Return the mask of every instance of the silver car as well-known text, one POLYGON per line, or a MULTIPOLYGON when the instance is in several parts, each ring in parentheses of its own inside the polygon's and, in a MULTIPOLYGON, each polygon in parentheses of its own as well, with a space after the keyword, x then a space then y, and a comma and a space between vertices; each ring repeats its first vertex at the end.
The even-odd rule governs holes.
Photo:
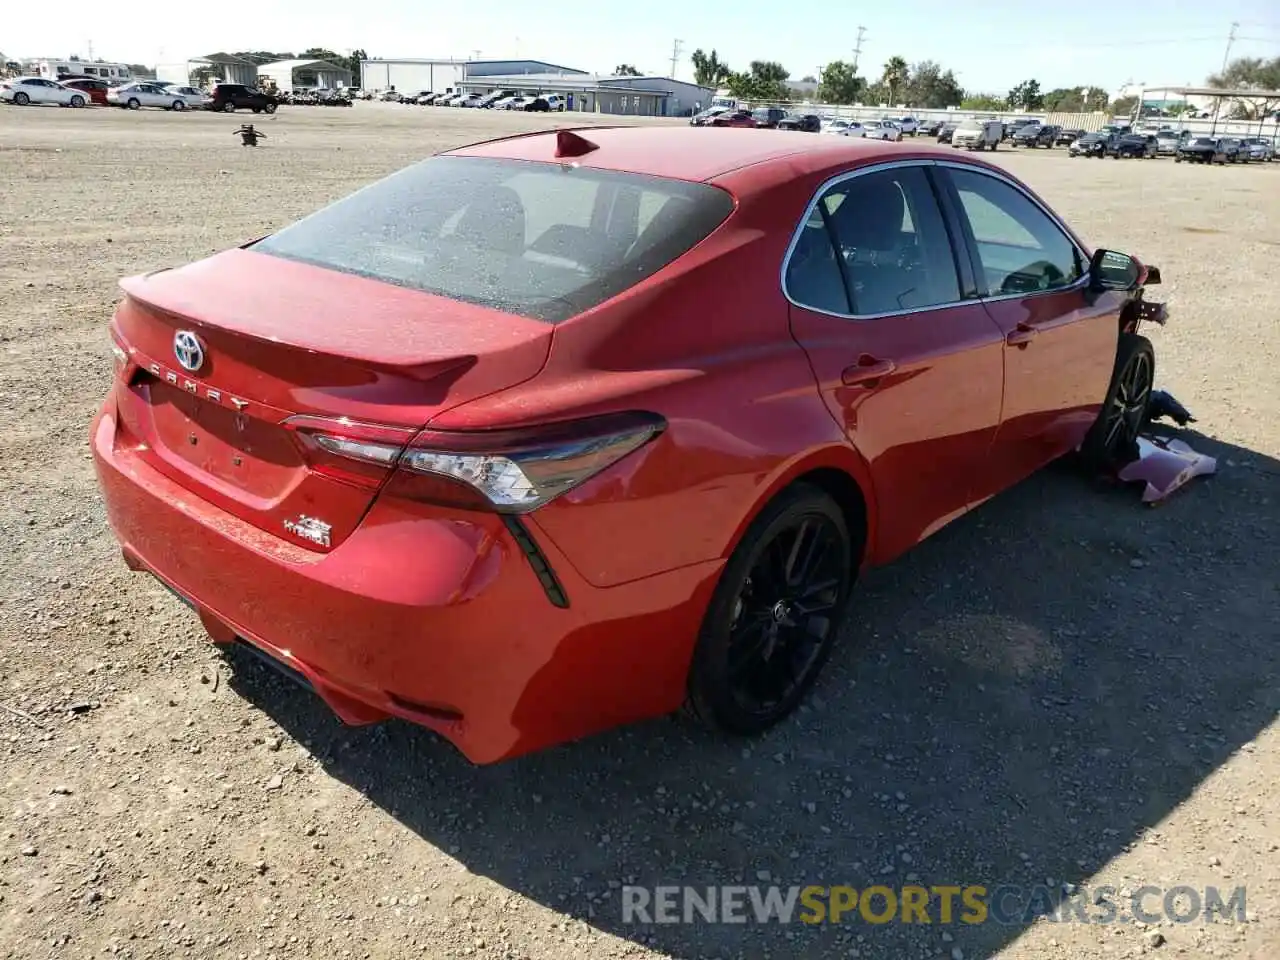
POLYGON ((1242 148, 1248 148, 1249 158, 1252 161, 1264 161, 1269 162, 1273 160, 1275 155, 1275 147, 1272 141, 1259 137, 1247 138, 1242 141, 1242 148))

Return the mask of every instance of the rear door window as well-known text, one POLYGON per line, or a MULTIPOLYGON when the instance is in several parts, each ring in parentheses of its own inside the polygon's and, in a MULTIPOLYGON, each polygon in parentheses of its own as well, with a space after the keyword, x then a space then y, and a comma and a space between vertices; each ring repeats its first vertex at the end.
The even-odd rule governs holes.
POLYGON ((429 159, 368 187, 256 243, 256 251, 372 278, 553 323, 594 307, 647 278, 701 241, 728 216, 734 205, 728 193, 709 185, 556 164, 446 156, 429 159))

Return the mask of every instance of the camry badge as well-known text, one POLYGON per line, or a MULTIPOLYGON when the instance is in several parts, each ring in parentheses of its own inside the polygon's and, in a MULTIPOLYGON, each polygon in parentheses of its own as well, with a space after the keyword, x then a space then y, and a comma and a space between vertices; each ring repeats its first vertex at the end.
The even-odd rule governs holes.
POLYGON ((205 364, 205 353, 203 344, 193 332, 185 330, 175 332, 173 343, 174 354, 180 365, 187 371, 196 372, 205 364))

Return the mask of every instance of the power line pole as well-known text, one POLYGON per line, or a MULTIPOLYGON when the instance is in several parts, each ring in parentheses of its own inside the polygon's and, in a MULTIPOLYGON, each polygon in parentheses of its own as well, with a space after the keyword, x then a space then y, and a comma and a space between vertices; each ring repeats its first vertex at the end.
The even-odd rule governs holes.
POLYGON ((867 29, 863 26, 859 25, 857 28, 857 34, 856 43, 853 49, 853 64, 852 62, 853 72, 856 74, 860 55, 862 51, 863 40, 867 29))
POLYGON ((1224 73, 1227 67, 1231 49, 1236 39, 1237 30, 1241 24, 1232 21, 1222 63, 1221 71, 1224 73))
POLYGON ((669 75, 671 79, 675 78, 676 69, 682 53, 683 43, 682 39, 675 39, 673 43, 673 47, 671 59, 671 69, 669 75))

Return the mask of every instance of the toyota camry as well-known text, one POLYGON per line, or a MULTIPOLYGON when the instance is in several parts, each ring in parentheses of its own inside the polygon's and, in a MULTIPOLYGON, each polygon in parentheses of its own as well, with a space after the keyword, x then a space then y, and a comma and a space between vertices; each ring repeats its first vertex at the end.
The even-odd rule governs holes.
POLYGON ((188 265, 127 278, 110 327, 116 374, 90 439, 110 522, 129 567, 151 575, 193 607, 214 642, 243 645, 315 691, 349 724, 399 717, 433 728, 480 764, 682 708, 724 734, 753 735, 785 719, 814 684, 854 603, 853 581, 1049 462, 1072 452, 1102 464, 1129 456, 1149 399, 1155 358, 1138 324, 1164 314, 1142 294, 1159 272, 1122 253, 1091 249, 1027 186, 995 165, 929 147, 851 138, 766 137, 752 131, 625 127, 542 132, 472 145, 422 161, 272 234, 188 265))

